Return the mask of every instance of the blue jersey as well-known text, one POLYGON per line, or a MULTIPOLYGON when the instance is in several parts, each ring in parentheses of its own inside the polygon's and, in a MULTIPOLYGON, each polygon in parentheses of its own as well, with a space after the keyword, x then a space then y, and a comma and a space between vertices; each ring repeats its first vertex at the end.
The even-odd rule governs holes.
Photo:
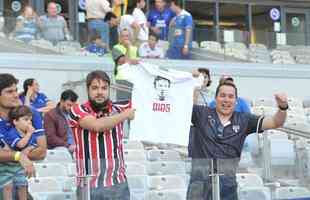
POLYGON ((184 47, 185 43, 185 35, 186 29, 190 29, 192 30, 191 34, 191 38, 189 43, 188 45, 191 49, 192 44, 193 26, 193 19, 191 15, 191 14, 184 10, 182 10, 182 12, 172 20, 174 20, 174 27, 173 38, 170 45, 172 46, 170 47, 184 47))
MULTIPOLYGON (((39 109, 44 107, 48 104, 47 103, 49 100, 45 94, 43 93, 38 92, 36 97, 35 99, 30 101, 31 108, 32 107, 36 109, 39 109)), ((24 105, 25 101, 25 95, 21 95, 20 98, 20 99, 24 105)))
POLYGON ((171 20, 175 15, 175 14, 170 8, 166 8, 161 12, 156 9, 153 9, 149 12, 147 20, 151 25, 151 27, 155 27, 160 28, 160 32, 159 39, 163 40, 167 40, 168 39, 169 25, 169 24, 171 20))
POLYGON ((23 137, 19 131, 15 128, 12 127, 11 129, 4 134, 4 139, 5 143, 9 145, 13 150, 20 151, 29 146, 33 146, 36 147, 37 145, 37 139, 38 137, 43 135, 43 131, 41 130, 35 130, 35 131, 32 135, 28 142, 28 143, 25 147, 21 149, 17 147, 18 142, 23 138, 23 137))
MULTIPOLYGON (((241 112, 250 113, 251 111, 250 112, 250 107, 246 101, 242 98, 238 97, 237 100, 236 106, 235 107, 235 111, 237 112, 241 112)), ((216 102, 213 100, 214 101, 210 102, 209 107, 211 108, 215 108, 216 106, 216 102)))
POLYGON ((102 56, 107 53, 107 50, 104 48, 100 47, 94 43, 90 43, 92 44, 89 44, 86 48, 87 51, 91 53, 94 53, 98 55, 102 56))

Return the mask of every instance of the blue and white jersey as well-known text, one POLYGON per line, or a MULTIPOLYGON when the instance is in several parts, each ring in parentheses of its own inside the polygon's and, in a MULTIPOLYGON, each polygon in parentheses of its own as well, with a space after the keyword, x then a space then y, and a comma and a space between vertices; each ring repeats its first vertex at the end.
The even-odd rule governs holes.
POLYGON ((192 44, 193 26, 193 19, 190 13, 184 10, 182 10, 181 13, 173 18, 172 26, 174 26, 173 38, 170 45, 173 47, 183 47, 185 44, 185 35, 186 29, 190 29, 192 30, 191 39, 188 45, 189 45, 190 49, 192 44))

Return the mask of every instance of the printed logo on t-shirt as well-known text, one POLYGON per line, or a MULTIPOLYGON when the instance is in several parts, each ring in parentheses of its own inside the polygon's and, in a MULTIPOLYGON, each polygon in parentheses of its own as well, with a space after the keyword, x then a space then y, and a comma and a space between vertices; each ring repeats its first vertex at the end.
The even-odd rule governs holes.
POLYGON ((238 133, 240 129, 240 126, 238 125, 233 125, 232 128, 234 132, 234 133, 238 133))
POLYGON ((153 106, 153 111, 156 112, 170 112, 171 107, 169 101, 169 94, 171 83, 168 79, 158 76, 154 78, 154 87, 156 91, 156 96, 154 97, 153 106))
POLYGON ((163 28, 167 26, 166 25, 165 20, 158 20, 157 19, 156 24, 155 26, 159 28, 163 28))

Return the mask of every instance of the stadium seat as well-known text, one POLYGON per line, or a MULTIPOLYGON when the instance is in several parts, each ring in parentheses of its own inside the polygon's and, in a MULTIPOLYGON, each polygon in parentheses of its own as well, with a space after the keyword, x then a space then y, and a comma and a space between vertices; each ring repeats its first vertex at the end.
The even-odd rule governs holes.
POLYGON ((270 140, 270 161, 272 166, 294 166, 295 164, 295 159, 296 155, 294 149, 294 142, 290 140, 284 139, 272 139, 274 138, 268 140, 270 140))
POLYGON ((73 161, 71 154, 67 151, 59 150, 47 150, 46 158, 45 158, 44 162, 61 163, 72 163, 73 161))
POLYGON ((255 99, 254 104, 255 107, 261 106, 268 107, 275 107, 276 105, 275 100, 271 98, 257 98, 259 99, 255 99))
POLYGON ((139 150, 143 150, 144 148, 144 147, 141 141, 125 140, 123 141, 124 147, 124 149, 128 150, 127 149, 139 150))
POLYGON ((145 151, 143 150, 124 150, 124 154, 125 162, 136 162, 145 163, 147 161, 145 151))
POLYGON ((169 150, 149 150, 147 153, 148 160, 151 161, 180 161, 181 159, 180 155, 177 151, 169 150))
POLYGON ((240 188, 247 187, 262 187, 264 186, 262 178, 256 174, 244 173, 237 173, 236 176, 238 184, 238 185, 240 188))
POLYGON ((254 163, 252 157, 251 152, 247 151, 242 151, 240 160, 239 164, 239 168, 246 168, 253 167, 254 165, 254 163))
POLYGON ((174 189, 179 189, 183 190, 186 188, 186 184, 184 176, 172 175, 167 175, 165 176, 149 176, 148 179, 148 188, 151 190, 157 190, 174 189))
POLYGON ((58 192, 62 191, 62 185, 58 182, 56 178, 52 177, 43 177, 41 178, 33 178, 29 179, 28 184, 29 192, 32 193, 47 193, 58 192))
POLYGON ((57 192, 53 192, 49 193, 35 193, 31 194, 33 198, 33 200, 76 200, 77 198, 75 193, 71 193, 57 192))
POLYGON ((65 166, 61 164, 57 163, 37 163, 35 164, 36 176, 39 177, 65 177, 69 174, 67 174, 67 170, 65 166))
POLYGON ((186 190, 163 190, 159 191, 149 191, 146 195, 145 199, 148 200, 185 200, 186 198, 186 190))
POLYGON ((301 187, 279 187, 281 188, 277 188, 274 193, 274 199, 280 200, 284 199, 288 199, 305 198, 309 198, 310 196, 310 192, 307 188, 301 187))
POLYGON ((64 192, 75 192, 77 188, 76 179, 76 177, 66 177, 62 179, 63 189, 64 192))
POLYGON ((75 177, 77 174, 76 164, 74 163, 66 163, 65 165, 67 168, 68 172, 68 176, 71 177, 75 177))
POLYGON ((156 162, 151 162, 147 163, 147 171, 148 175, 172 175, 174 174, 185 175, 185 163, 183 162, 171 162, 169 161, 165 162, 159 161, 154 161, 156 162))
POLYGON ((271 196, 270 189, 266 187, 244 187, 239 189, 238 194, 239 200, 271 200, 271 196))
POLYGON ((135 175, 144 175, 148 174, 146 172, 146 166, 143 164, 136 162, 125 162, 126 172, 126 173, 128 176, 135 175))
POLYGON ((130 194, 130 199, 133 200, 145 200, 145 192, 135 192, 131 191, 130 194))
POLYGON ((147 176, 143 175, 136 175, 134 176, 128 175, 128 184, 131 192, 132 191, 136 193, 144 193, 147 189, 147 176))

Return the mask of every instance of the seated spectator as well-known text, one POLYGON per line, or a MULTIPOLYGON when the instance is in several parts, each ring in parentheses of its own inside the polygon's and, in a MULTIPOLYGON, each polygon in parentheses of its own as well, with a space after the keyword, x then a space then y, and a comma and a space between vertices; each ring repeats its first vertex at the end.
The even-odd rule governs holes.
POLYGON ((199 105, 208 106, 214 97, 215 94, 209 88, 209 87, 211 84, 210 72, 209 69, 205 68, 198 68, 198 69, 193 71, 193 76, 196 77, 202 76, 203 77, 203 81, 202 85, 195 88, 194 93, 194 99, 193 101, 195 105, 199 105))
POLYGON ((55 107, 54 103, 48 99, 46 95, 43 93, 39 92, 40 90, 38 82, 34 79, 32 78, 28 78, 30 79, 25 80, 23 84, 23 89, 25 90, 21 93, 20 98, 23 104, 31 107, 35 109, 39 112, 41 113, 45 113, 49 111, 51 109, 55 107))
POLYGON ((44 126, 47 137, 47 143, 49 149, 60 148, 66 148, 73 154, 75 147, 73 139, 72 131, 68 123, 68 115, 72 106, 77 102, 78 96, 74 91, 70 90, 65 90, 61 95, 60 101, 55 108, 51 110, 44 115, 44 126))
POLYGON ((63 17, 57 14, 57 6, 55 2, 49 2, 47 8, 47 14, 40 17, 39 24, 43 38, 51 42, 55 45, 59 42, 62 41, 67 40, 71 40, 71 38, 67 25, 67 23, 63 17))
POLYGON ((34 39, 36 39, 36 37, 38 33, 38 17, 36 13, 34 11, 32 7, 28 6, 26 6, 23 11, 21 15, 17 17, 16 28, 15 26, 14 34, 15 38, 19 40, 23 41, 27 43, 34 39))
POLYGON ((143 10, 145 8, 146 4, 145 0, 136 0, 136 6, 133 11, 132 15, 135 21, 138 23, 139 27, 139 31, 137 37, 137 41, 136 45, 139 46, 143 43, 148 41, 149 31, 149 29, 147 19, 143 10))
POLYGON ((114 27, 118 26, 118 33, 121 34, 122 30, 126 29, 129 33, 130 35, 132 45, 133 44, 137 41, 137 37, 140 29, 140 25, 136 22, 133 16, 128 14, 124 15, 119 18, 114 14, 114 13, 110 12, 106 14, 105 19, 104 21, 108 23, 111 28, 114 27))
POLYGON ((182 9, 180 0, 172 0, 171 3, 171 8, 176 14, 176 15, 172 20, 170 24, 170 30, 174 30, 172 34, 171 41, 169 41, 169 48, 167 52, 167 57, 171 59, 190 59, 190 52, 192 47, 193 27, 193 19, 190 13, 182 9))
MULTIPOLYGON (((235 109, 236 112, 244 112, 249 113, 251 112, 250 107, 246 100, 241 97, 237 97, 237 99, 235 109)), ((223 84, 224 83, 229 82, 234 84, 234 81, 232 77, 228 76, 222 76, 220 79, 219 84, 223 84)), ((209 106, 210 108, 214 108, 216 107, 216 103, 214 99, 213 101, 210 102, 209 106)))
POLYGON ((90 43, 86 46, 85 50, 91 53, 98 54, 96 55, 102 56, 107 53, 107 48, 108 48, 107 44, 103 43, 101 39, 101 36, 96 32, 92 34, 91 33, 90 39, 90 43))
MULTIPOLYGON (((32 112, 30 108, 26 106, 19 106, 9 111, 9 120, 13 126, 9 131, 5 133, 4 138, 5 143, 9 145, 12 150, 16 151, 20 151, 24 154, 28 156, 32 150, 33 151, 38 146, 37 141, 37 137, 44 135, 42 130, 35 130, 32 124, 32 112)), ((18 199, 27 199, 27 187, 28 183, 26 175, 24 170, 22 170, 16 174, 14 185, 17 189, 18 199)), ((5 186, 4 192, 6 192, 5 196, 10 196, 12 186, 10 184, 5 186)))
POLYGON ((150 33, 149 36, 148 42, 142 43, 139 49, 139 56, 143 58, 164 58, 164 52, 162 48, 158 45, 158 41, 159 39, 157 35, 153 33, 150 33))

